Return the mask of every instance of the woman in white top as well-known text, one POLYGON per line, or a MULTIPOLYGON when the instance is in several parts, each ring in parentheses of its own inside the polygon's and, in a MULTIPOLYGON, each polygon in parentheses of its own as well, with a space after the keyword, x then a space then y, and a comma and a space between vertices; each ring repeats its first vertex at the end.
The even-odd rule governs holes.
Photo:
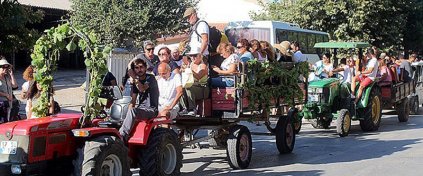
MULTIPOLYGON (((233 46, 227 43, 221 43, 218 47, 218 51, 220 52, 221 56, 225 58, 225 59, 222 63, 220 68, 214 65, 212 66, 213 70, 219 74, 220 75, 232 75, 237 72, 237 66, 240 61, 240 60, 237 54, 233 54, 235 50, 233 46)), ((234 86, 234 80, 235 79, 231 78, 215 77, 217 78, 211 78, 211 85, 215 87, 230 87, 234 86)))
POLYGON ((329 78, 329 73, 333 70, 333 66, 330 60, 330 55, 329 53, 325 53, 322 58, 323 66, 323 70, 321 74, 320 73, 320 78, 329 78))

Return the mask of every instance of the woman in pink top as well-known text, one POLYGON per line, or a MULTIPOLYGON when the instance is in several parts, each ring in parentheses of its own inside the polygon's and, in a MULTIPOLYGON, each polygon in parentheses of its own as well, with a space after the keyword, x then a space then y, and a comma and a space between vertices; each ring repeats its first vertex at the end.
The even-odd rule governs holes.
POLYGON ((379 58, 379 72, 380 78, 379 85, 383 86, 384 85, 388 85, 392 84, 392 76, 391 72, 387 66, 386 62, 384 58, 379 58))

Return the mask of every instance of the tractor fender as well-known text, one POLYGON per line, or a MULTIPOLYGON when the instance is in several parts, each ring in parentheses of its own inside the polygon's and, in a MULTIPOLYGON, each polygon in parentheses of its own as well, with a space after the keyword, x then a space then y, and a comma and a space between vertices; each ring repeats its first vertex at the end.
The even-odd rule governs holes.
POLYGON ((376 91, 380 92, 380 89, 378 85, 374 83, 373 83, 369 85, 363 92, 361 100, 359 101, 357 107, 359 108, 363 108, 367 107, 367 106, 369 102, 369 98, 372 90, 375 89, 376 89, 376 91))
POLYGON ((132 131, 132 133, 133 133, 129 139, 128 144, 139 145, 147 145, 148 140, 151 132, 158 126, 165 124, 170 125, 171 121, 168 117, 162 116, 164 117, 157 117, 150 119, 141 119, 140 121, 136 122, 132 131))
POLYGON ((90 138, 102 135, 106 135, 115 136, 121 139, 123 139, 122 138, 118 130, 114 128, 93 127, 92 127, 87 128, 73 129, 72 132, 74 137, 79 137, 90 138))

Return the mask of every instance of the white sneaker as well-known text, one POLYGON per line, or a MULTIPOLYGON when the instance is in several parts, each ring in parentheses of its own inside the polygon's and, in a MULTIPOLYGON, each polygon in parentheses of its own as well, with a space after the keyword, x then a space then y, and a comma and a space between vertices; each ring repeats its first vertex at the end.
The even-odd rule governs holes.
POLYGON ((351 99, 355 99, 356 98, 355 95, 351 94, 350 97, 351 99))

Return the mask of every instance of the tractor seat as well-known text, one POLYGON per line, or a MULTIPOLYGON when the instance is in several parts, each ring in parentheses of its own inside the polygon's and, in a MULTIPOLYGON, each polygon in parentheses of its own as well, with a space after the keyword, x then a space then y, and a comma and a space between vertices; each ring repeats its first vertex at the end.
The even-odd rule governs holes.
POLYGON ((123 120, 117 120, 111 119, 107 121, 104 121, 98 122, 98 126, 100 127, 109 128, 114 128, 118 129, 122 126, 123 122, 123 120))

